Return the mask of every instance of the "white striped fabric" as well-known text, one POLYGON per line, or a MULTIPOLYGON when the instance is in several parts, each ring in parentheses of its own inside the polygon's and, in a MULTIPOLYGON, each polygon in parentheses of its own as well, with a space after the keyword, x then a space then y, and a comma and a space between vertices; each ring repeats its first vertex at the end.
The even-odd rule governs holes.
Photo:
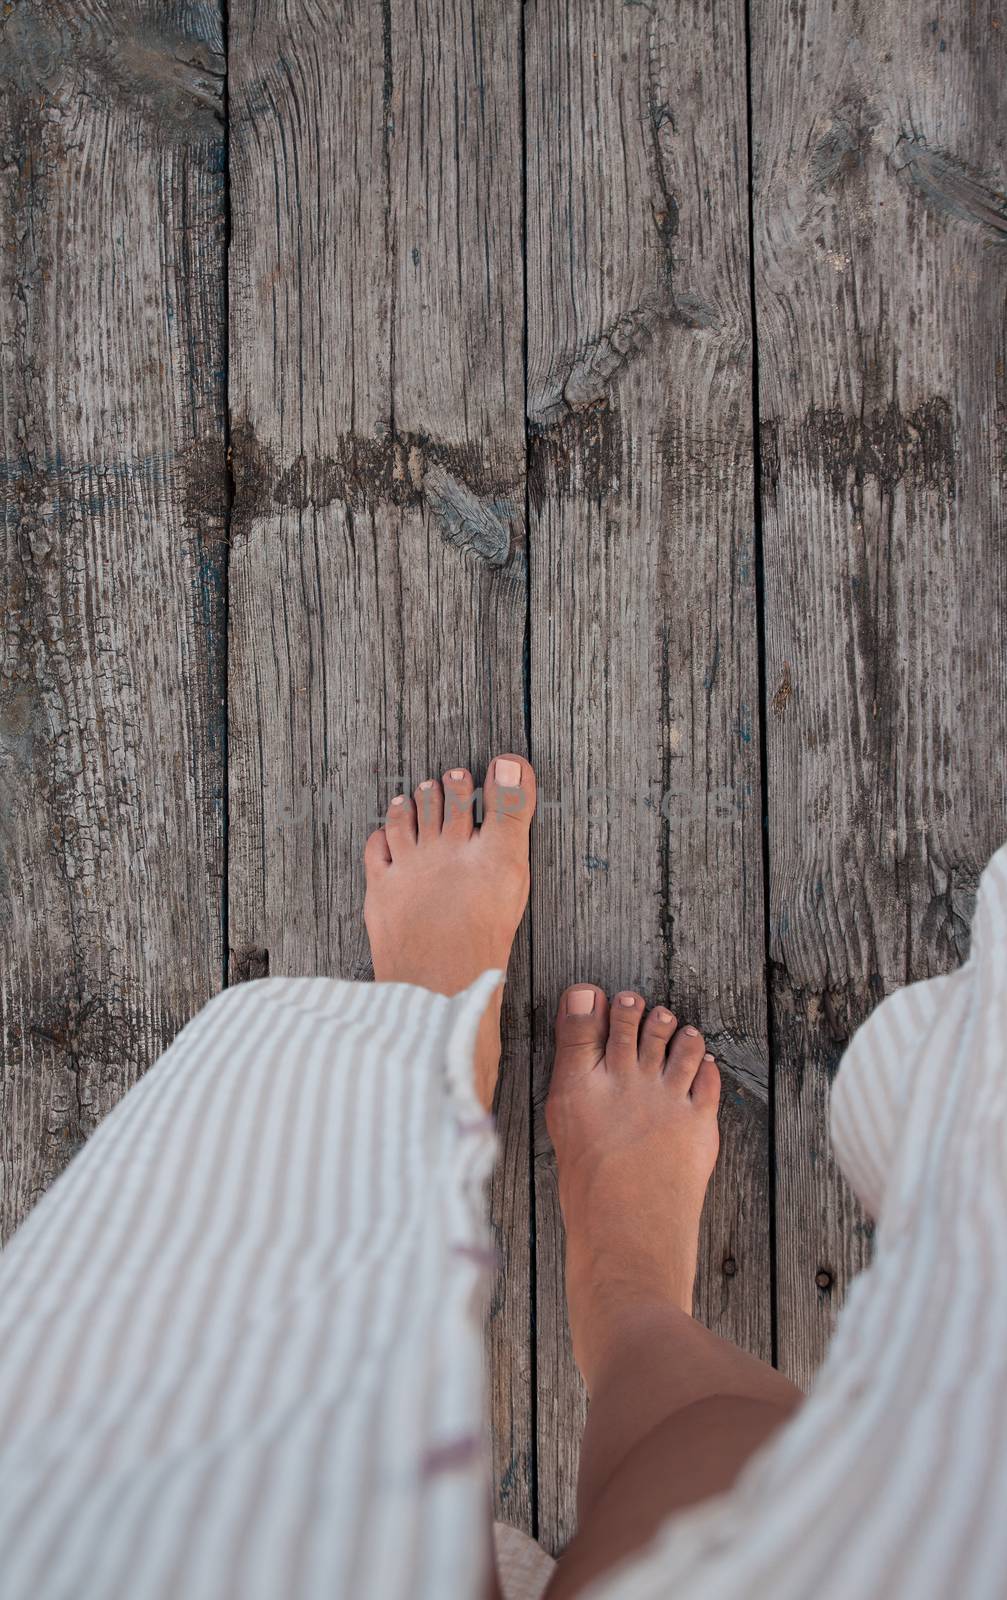
MULTIPOLYGON (((410 987, 277 979, 229 990, 206 1008, 110 1117, 0 1257, 0 1600, 482 1600, 489 1534, 482 1440, 480 1290, 487 1258, 480 1200, 494 1139, 469 1085, 477 1019, 499 975, 491 972, 453 1002, 410 987)), ((879 1222, 875 1263, 852 1288, 828 1359, 805 1407, 749 1467, 734 1492, 669 1522, 647 1552, 592 1588, 593 1600, 945 1600, 999 1600, 1007 1588, 1007 847, 991 863, 980 886, 970 960, 960 973, 901 991, 883 1004, 850 1045, 833 1096, 834 1141, 846 1172, 879 1222)))
POLYGON ((843 1169, 878 1222, 875 1261, 852 1287, 828 1356, 805 1407, 752 1463, 732 1493, 668 1522, 648 1551, 588 1591, 596 1600, 903 1600, 1001 1600, 1007 1593, 1007 897, 1007 846, 992 859, 979 886, 969 962, 958 973, 903 989, 884 1002, 850 1043, 833 1094, 833 1138, 843 1169))
POLYGON ((360 985, 317 979, 264 981, 229 990, 207 1006, 109 1118, 0 1256, 0 1595, 3 1600, 296 1600, 299 1596, 395 1597, 481 1594, 489 1558, 488 1502, 482 1450, 481 1290, 488 1258, 481 1198, 495 1148, 491 1125, 471 1091, 474 1032, 499 973, 488 973, 454 1001, 403 985, 360 985))

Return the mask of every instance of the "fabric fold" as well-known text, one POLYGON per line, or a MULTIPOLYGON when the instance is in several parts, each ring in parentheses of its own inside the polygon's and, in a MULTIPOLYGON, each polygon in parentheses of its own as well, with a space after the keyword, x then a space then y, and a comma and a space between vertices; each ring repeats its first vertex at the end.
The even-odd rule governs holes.
POLYGON ((261 980, 226 991, 206 1007, 97 1132, 0 1258, 0 1540, 3 1600, 100 1599, 275 1600, 275 1595, 439 1596, 481 1594, 490 1558, 489 1490, 483 1434, 481 1325, 490 1261, 483 1192, 496 1149, 492 1123, 474 1095, 472 1052, 481 1014, 501 975, 491 971, 451 1000, 404 984, 363 985, 317 978, 261 980))

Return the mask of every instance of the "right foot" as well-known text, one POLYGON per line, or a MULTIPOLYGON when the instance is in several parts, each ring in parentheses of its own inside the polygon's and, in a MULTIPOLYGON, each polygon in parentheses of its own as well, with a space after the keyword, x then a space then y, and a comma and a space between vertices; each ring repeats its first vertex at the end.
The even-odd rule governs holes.
POLYGON ((590 1391, 607 1355, 633 1319, 670 1303, 691 1315, 701 1210, 718 1151, 719 1073, 697 1029, 677 1026, 675 1015, 663 1007, 648 1012, 639 994, 623 992, 609 1005, 603 990, 579 984, 563 993, 556 1022, 556 1054, 545 1117, 557 1156, 560 1199, 566 1233, 566 1292, 575 1357, 590 1391))

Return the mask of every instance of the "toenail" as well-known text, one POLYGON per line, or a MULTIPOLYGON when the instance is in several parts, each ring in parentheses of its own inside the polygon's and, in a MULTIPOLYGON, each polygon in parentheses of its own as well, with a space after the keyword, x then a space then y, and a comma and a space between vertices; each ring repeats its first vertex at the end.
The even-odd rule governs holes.
POLYGON ((698 1037, 698 1030, 692 1026, 687 1026, 684 1030, 684 1032, 687 1036, 694 1037, 698 1037))
POLYGON ((465 778, 465 773, 463 769, 456 769, 448 772, 448 777, 453 781, 461 781, 465 778))
POLYGON ((567 1015, 587 1015, 593 1011, 595 1003, 595 992, 591 989, 575 989, 570 991, 567 997, 567 1015))
POLYGON ((636 997, 631 994, 623 994, 619 996, 619 1004, 624 1007, 631 1008, 636 1006, 636 997))
POLYGON ((521 780, 521 765, 515 761, 499 758, 495 762, 494 772, 497 783, 504 787, 519 787, 521 780))
POLYGON ((712 1053, 707 1052, 704 1056, 704 1061, 713 1062, 715 1058, 712 1053))
POLYGON ((399 795, 394 798, 391 803, 392 805, 397 807, 405 804, 405 795, 399 795))
POLYGON ((435 780, 429 779, 421 782, 419 786, 420 790, 425 791, 432 789, 435 780))
POLYGON ((663 1024, 670 1023, 673 1019, 672 1014, 667 1010, 663 1008, 658 1008, 654 1014, 657 1021, 663 1024))

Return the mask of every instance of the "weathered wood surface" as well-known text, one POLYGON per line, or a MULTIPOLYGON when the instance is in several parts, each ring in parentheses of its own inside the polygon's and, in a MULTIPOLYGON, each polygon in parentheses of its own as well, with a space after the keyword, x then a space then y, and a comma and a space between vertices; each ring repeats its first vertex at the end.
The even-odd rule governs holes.
POLYGON ((220 573, 225 509, 223 332, 224 150, 220 16, 212 6, 74 3, 4 6, 0 21, 0 489, 4 523, 3 650, 0 671, 0 899, 3 1055, 0 1083, 0 1229, 7 1236, 104 1114, 219 984, 221 963, 223 696, 220 573))
MULTIPOLYGON (((331 0, 282 13, 234 0, 229 11, 232 208, 230 389, 235 496, 230 573, 230 930, 233 972, 364 974, 369 969, 362 914, 362 843, 396 791, 461 762, 480 775, 494 750, 526 747, 523 669, 526 611, 525 476, 522 345, 520 7, 484 1, 459 9, 441 0, 356 7, 331 0)), ((506 1267, 493 1301, 490 1325, 499 1514, 517 1525, 532 1525, 528 934, 524 933, 511 978, 500 1110, 504 1158, 494 1187, 493 1216, 506 1267)))
POLYGON ((795 10, 756 0, 753 13, 754 206, 765 541, 773 1022, 777 1048, 776 1133, 779 1357, 786 1370, 806 1381, 820 1359, 840 1294, 867 1254, 869 1234, 827 1154, 827 1093, 842 1044, 881 996, 905 982, 955 967, 963 955, 977 873, 1007 832, 1007 631, 1003 515, 1007 463, 1004 286, 1007 237, 1004 30, 993 8, 957 3, 938 12, 815 0, 795 10))
MULTIPOLYGON (((526 7, 532 748, 546 800, 533 840, 533 943, 538 1107, 548 1087, 552 1012, 560 989, 577 978, 638 990, 703 1026, 724 1073, 723 1153, 706 1216, 696 1308, 709 1325, 765 1357, 771 1350, 767 1122, 768 1094, 754 529, 744 10, 660 1, 633 6, 537 0, 526 7)), ((536 1142, 539 1537, 554 1549, 572 1533, 583 1390, 571 1361, 562 1294, 562 1239, 553 1156, 540 1119, 536 1142)))
POLYGON ((706 1219, 697 1308, 706 1322, 761 1355, 771 1353, 770 1124, 775 1142, 775 1312, 780 1364, 802 1382, 815 1370, 845 1284, 869 1251, 869 1231, 829 1161, 826 1094, 843 1042, 884 992, 960 960, 978 869, 1007 832, 1005 617, 1004 30, 993 10, 956 1, 938 17, 839 0, 780 9, 760 0, 738 3, 389 0, 382 6, 310 0, 283 9, 230 0, 228 95, 216 5, 21 0, 0 14, 0 483, 5 533, 3 658, 0 667, 0 922, 3 926, 0 1231, 8 1233, 104 1113, 222 978, 225 869, 231 978, 285 972, 367 973, 360 847, 392 792, 462 760, 479 772, 494 749, 528 749, 542 779, 532 909, 511 970, 493 1218, 504 1262, 489 1327, 498 1514, 558 1547, 570 1532, 583 1395, 568 1353, 554 1165, 542 1122, 555 997, 575 977, 638 987, 703 1025, 725 1069, 724 1150, 706 1219), (761 726, 753 475, 760 459, 765 648, 761 726), (769 1085, 761 815, 766 809, 774 1085, 769 1085), (748 230, 753 229, 760 443, 754 447, 748 230), (229 760, 229 868, 224 861, 223 777, 229 760), (750 195, 746 127, 749 86, 756 160, 750 195))

